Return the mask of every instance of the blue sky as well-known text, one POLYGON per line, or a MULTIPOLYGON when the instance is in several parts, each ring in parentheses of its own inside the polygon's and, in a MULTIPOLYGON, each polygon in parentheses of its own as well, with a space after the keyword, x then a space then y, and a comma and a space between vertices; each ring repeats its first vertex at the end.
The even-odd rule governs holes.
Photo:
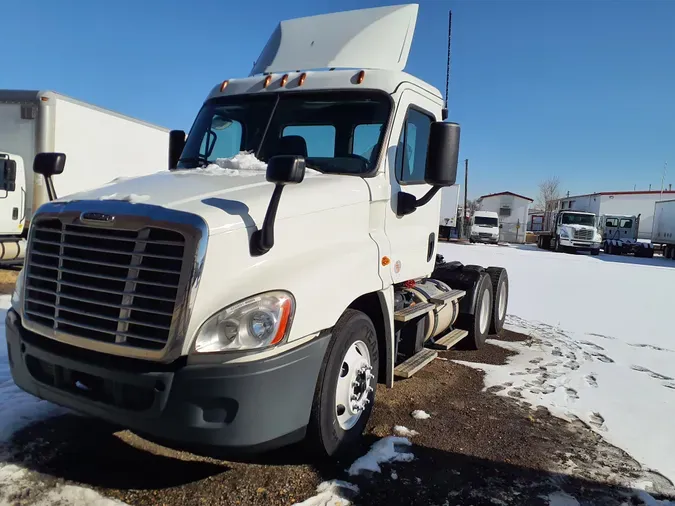
MULTIPOLYGON (((666 183, 675 181, 675 0, 421 0, 417 29, 407 70, 438 87, 444 89, 447 16, 449 7, 453 12, 453 58, 450 100, 451 120, 462 123, 462 157, 470 160, 469 196, 508 190, 536 197, 538 181, 556 174, 562 181, 563 190, 574 193, 659 187, 665 159, 671 161, 666 183)), ((239 2, 220 0, 120 0, 109 2, 23 0, 3 3, 3 33, 0 48, 0 88, 50 89, 167 127, 188 129, 203 99, 214 84, 230 77, 246 76, 279 19, 402 2, 394 0, 300 0, 239 2)))

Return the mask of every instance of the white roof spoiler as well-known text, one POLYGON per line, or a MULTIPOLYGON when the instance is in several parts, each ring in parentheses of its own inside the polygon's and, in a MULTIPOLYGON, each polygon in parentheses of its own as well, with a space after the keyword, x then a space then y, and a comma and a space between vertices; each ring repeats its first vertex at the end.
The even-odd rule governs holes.
POLYGON ((301 70, 340 68, 403 70, 407 62, 416 23, 418 8, 417 3, 340 12, 294 19, 281 22, 271 36, 255 64, 250 75, 301 70))

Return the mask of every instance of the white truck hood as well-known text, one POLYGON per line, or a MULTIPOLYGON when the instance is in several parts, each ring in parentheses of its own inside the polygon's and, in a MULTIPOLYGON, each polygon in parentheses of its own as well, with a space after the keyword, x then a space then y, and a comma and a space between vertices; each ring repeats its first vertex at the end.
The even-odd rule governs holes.
MULTIPOLYGON (((93 190, 61 197, 58 202, 68 202, 84 200, 119 200, 133 203, 154 205, 195 214, 201 216, 207 224, 211 235, 246 227, 261 226, 275 185, 266 181, 265 172, 260 170, 236 171, 212 166, 206 169, 196 169, 160 172, 142 177, 115 180, 109 184, 93 190)), ((296 185, 289 185, 284 189, 277 214, 277 221, 301 215, 364 202, 371 198, 366 181, 358 177, 322 174, 308 169, 303 182, 296 185)))
POLYGON ((393 70, 401 71, 405 68, 410 50, 418 12, 418 4, 408 4, 347 11, 288 20, 281 22, 271 36, 255 64, 250 75, 278 72, 327 68, 351 68, 393 70))

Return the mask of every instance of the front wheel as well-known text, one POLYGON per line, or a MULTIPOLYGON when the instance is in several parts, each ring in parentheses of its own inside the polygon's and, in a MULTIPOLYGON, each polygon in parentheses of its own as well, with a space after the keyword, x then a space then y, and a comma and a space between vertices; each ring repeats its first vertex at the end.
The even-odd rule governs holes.
POLYGON ((560 252, 562 251, 562 247, 560 244, 560 240, 559 236, 556 236, 555 240, 554 251, 556 252, 560 252))
POLYGON ((598 249, 592 249, 591 251, 591 255, 596 256, 598 256, 600 252, 600 250, 598 249))
POLYGON ((321 368, 314 397, 308 431, 308 443, 322 455, 333 456, 341 453, 361 436, 371 413, 374 401, 379 366, 377 337, 373 323, 367 315, 359 311, 348 309, 342 315, 333 329, 333 334, 321 368))

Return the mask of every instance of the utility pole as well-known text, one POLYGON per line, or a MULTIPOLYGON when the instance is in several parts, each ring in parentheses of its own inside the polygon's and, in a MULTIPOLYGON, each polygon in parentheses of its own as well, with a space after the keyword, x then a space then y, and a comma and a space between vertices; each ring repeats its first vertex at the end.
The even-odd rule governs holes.
POLYGON ((663 200, 663 197, 664 185, 667 169, 667 160, 664 164, 664 167, 662 176, 661 187, 660 200, 663 200))
POLYGON ((465 186, 464 197, 464 204, 462 218, 462 231, 465 236, 466 234, 466 216, 468 201, 468 166, 469 160, 465 158, 465 183, 464 188, 465 186))

